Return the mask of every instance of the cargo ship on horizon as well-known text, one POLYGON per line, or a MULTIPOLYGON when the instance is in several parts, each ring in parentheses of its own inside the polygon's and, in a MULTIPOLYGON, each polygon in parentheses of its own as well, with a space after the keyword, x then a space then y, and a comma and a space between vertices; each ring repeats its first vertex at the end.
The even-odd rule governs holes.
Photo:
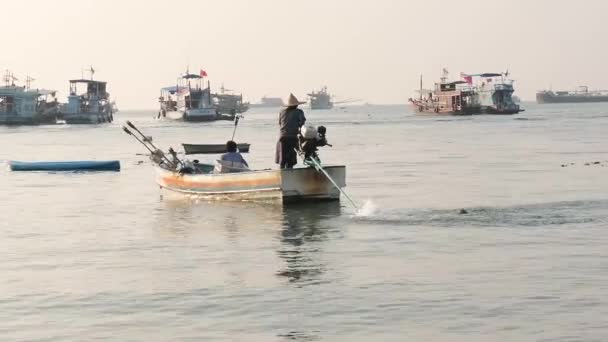
POLYGON ((536 96, 536 100, 538 104, 555 103, 583 103, 604 102, 608 102, 608 90, 592 90, 591 92, 587 86, 580 86, 573 91, 562 91, 542 90, 537 92, 536 96))

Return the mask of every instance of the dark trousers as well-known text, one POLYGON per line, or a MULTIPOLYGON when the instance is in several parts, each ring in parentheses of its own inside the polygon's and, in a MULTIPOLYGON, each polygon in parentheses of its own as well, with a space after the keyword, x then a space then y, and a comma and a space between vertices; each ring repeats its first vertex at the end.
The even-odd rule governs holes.
POLYGON ((288 168, 293 168, 293 166, 297 164, 297 154, 296 150, 298 147, 298 137, 288 137, 281 137, 277 143, 275 160, 277 164, 279 164, 281 169, 288 168))

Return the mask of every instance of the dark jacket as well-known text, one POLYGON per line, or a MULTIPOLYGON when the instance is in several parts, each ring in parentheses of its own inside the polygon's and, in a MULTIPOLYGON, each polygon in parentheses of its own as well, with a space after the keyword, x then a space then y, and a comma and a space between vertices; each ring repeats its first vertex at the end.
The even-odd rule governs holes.
POLYGON ((296 137, 299 132, 301 126, 305 123, 306 119, 303 111, 297 108, 288 107, 282 110, 279 115, 280 135, 282 137, 296 137))

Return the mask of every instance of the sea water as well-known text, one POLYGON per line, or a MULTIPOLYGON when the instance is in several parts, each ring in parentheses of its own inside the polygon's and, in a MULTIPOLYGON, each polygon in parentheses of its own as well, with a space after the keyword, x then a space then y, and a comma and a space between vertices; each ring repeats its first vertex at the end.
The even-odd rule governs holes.
MULTIPOLYGON (((155 110, 117 113, 114 124, 95 126, 0 127, 1 160, 121 160, 121 173, 13 173, 3 170, 0 179, 0 270, 0 341, 78 341, 100 339, 132 341, 382 341, 426 340, 445 341, 602 341, 608 339, 608 229, 608 104, 542 105, 525 104, 526 111, 514 116, 439 117, 417 115, 404 106, 364 106, 313 112, 306 110, 307 123, 326 125, 332 146, 319 151, 323 163, 347 165, 347 192, 362 208, 357 212, 345 198, 341 203, 317 203, 285 207, 275 204, 197 201, 164 196, 154 181, 155 174, 140 145, 120 128, 129 119, 164 149, 184 143, 223 143, 232 136, 233 124, 227 121, 197 124, 154 120, 155 110)), ((277 110, 254 109, 239 123, 234 140, 253 144, 246 158, 253 168, 272 168, 277 131, 277 110)))

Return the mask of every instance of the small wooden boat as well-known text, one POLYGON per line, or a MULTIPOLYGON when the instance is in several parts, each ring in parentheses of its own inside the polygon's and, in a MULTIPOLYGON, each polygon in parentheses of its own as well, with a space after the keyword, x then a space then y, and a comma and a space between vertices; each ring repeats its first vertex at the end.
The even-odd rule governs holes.
MULTIPOLYGON (((219 154, 227 152, 225 144, 182 144, 186 155, 193 154, 219 154)), ((240 153, 249 153, 250 144, 246 143, 237 144, 238 149, 240 153)))
POLYGON ((68 161, 34 162, 8 161, 10 171, 120 171, 120 161, 68 161))
MULTIPOLYGON (((131 123, 126 121, 134 132, 124 126, 123 131, 132 136, 150 152, 150 158, 156 166, 157 173, 156 182, 163 189, 191 197, 218 200, 279 200, 285 203, 312 200, 339 200, 342 193, 350 199, 342 189, 345 185, 346 167, 342 165, 321 166, 317 152, 317 147, 330 146, 325 138, 326 129, 310 127, 303 132, 300 153, 306 166, 292 169, 276 169, 250 170, 241 163, 228 160, 217 160, 214 164, 200 163, 196 160, 180 159, 171 147, 167 155, 151 142, 153 141, 131 123)), ((220 153, 225 151, 225 145, 214 145, 221 149, 220 153)), ((204 154, 209 154, 209 148, 205 147, 204 154)))
MULTIPOLYGON (((217 173, 183 174, 179 172, 157 167, 157 183, 164 189, 196 197, 218 199, 241 200, 281 200, 285 203, 309 200, 340 200, 340 190, 333 185, 325 175, 311 167, 275 170, 265 170, 230 173, 217 173)), ((329 174, 339 187, 345 187, 345 166, 323 166, 324 170, 329 174)))

